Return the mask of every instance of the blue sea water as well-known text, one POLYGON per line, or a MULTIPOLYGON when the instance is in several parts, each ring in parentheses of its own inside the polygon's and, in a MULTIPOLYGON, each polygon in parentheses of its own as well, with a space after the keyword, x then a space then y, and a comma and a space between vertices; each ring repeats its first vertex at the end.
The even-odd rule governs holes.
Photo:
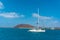
POLYGON ((36 33, 32 32, 28 32, 29 29, 20 29, 16 28, 18 29, 14 28, 0 28, 0 40, 60 40, 60 30, 46 30, 46 32, 42 33, 44 32, 36 33))

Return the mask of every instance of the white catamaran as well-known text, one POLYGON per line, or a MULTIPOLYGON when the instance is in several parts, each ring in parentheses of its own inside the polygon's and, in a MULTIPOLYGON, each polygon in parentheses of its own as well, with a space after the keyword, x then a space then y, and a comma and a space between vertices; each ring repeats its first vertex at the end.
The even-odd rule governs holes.
MULTIPOLYGON (((28 31, 32 32, 45 32, 45 29, 43 29, 39 28, 39 16, 38 17, 37 24, 37 29, 35 28, 28 31)), ((39 10, 38 8, 38 16, 39 15, 39 10)))

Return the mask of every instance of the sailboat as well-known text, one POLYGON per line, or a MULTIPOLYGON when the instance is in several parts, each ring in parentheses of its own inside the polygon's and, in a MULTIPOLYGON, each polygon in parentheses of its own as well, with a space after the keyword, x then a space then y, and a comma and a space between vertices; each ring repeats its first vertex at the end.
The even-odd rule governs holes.
MULTIPOLYGON (((45 32, 45 29, 43 29, 39 28, 39 15, 38 17, 37 24, 37 28, 32 29, 28 30, 31 32, 45 32)), ((39 14, 39 7, 38 9, 38 16, 39 14)))

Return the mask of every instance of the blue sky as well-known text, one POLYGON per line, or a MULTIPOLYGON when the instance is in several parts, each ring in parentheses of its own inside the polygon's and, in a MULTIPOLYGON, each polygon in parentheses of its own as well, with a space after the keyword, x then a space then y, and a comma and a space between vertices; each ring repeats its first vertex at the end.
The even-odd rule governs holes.
POLYGON ((36 26, 37 18, 38 15, 40 19, 39 25, 40 23, 40 26, 44 26, 43 25, 46 27, 60 27, 59 23, 60 25, 60 0, 0 0, 0 27, 13 27, 18 24, 30 24, 36 26), (40 11, 39 16, 37 13, 39 7, 39 13, 40 11))

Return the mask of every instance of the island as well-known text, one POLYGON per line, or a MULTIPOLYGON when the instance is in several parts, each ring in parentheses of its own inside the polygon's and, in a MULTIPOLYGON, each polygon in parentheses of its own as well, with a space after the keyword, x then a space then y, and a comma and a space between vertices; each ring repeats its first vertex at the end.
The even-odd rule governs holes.
POLYGON ((16 28, 26 28, 31 29, 35 27, 29 24, 19 24, 14 27, 16 28))

